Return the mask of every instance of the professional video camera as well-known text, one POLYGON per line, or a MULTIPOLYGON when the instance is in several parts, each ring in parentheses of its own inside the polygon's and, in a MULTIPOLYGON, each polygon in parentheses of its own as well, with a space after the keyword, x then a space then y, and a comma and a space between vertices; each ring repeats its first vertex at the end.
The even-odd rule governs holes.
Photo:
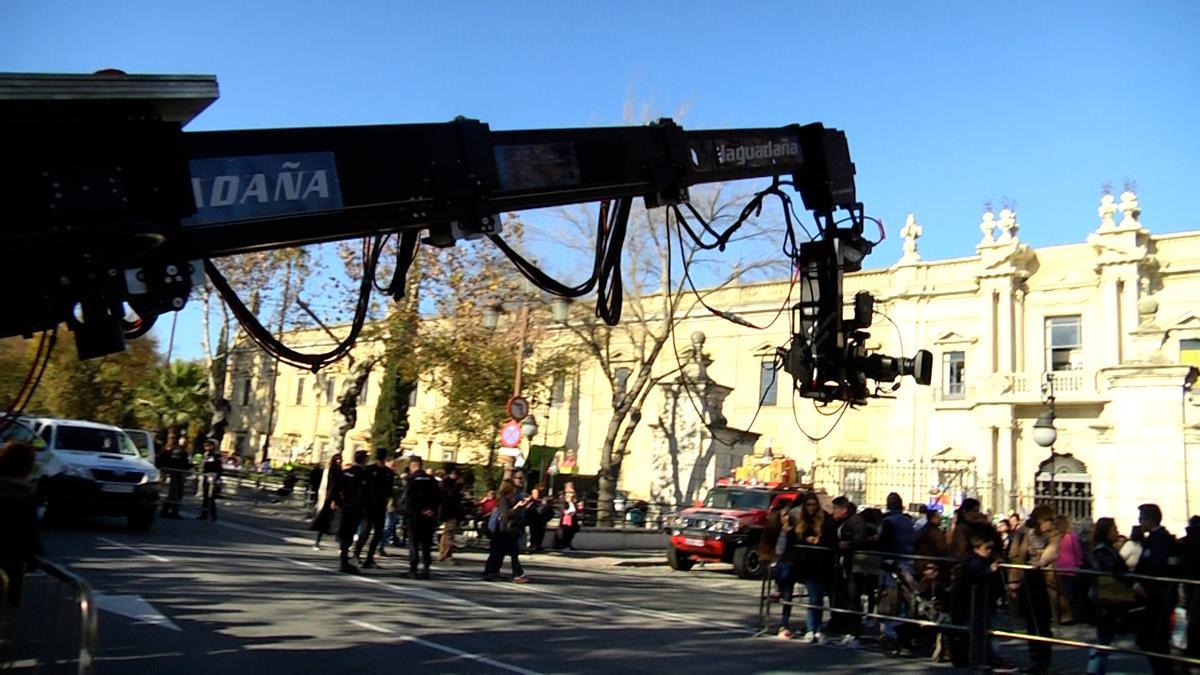
POLYGON ((843 317, 843 274, 861 270, 863 260, 871 251, 874 245, 863 236, 864 217, 860 205, 851 209, 849 227, 839 228, 831 215, 825 218, 824 238, 800 245, 798 277, 800 301, 794 305, 792 317, 792 340, 785 353, 785 369, 795 378, 797 390, 802 396, 823 402, 844 401, 858 405, 874 394, 870 385, 891 382, 902 376, 912 376, 919 385, 930 385, 932 373, 932 354, 920 349, 913 358, 895 357, 867 352, 866 343, 875 310, 873 297, 863 290, 855 295, 852 318, 843 317))

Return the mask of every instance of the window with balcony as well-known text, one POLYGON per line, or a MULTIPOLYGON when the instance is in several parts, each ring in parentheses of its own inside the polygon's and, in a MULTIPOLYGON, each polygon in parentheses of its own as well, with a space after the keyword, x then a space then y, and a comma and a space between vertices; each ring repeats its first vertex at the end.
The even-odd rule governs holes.
POLYGON ((1070 316, 1050 317, 1045 320, 1046 367, 1049 371, 1083 370, 1083 353, 1081 316, 1070 316))
POLYGON ((761 405, 768 406, 775 406, 777 402, 778 379, 774 358, 766 358, 761 361, 760 366, 759 401, 761 405))
POLYGON ((1200 339, 1182 339, 1180 342, 1180 363, 1182 364, 1200 368, 1200 339))
POLYGON ((948 400, 961 399, 965 398, 965 351, 960 351, 943 352, 943 375, 942 398, 948 400))
POLYGON ((304 394, 306 383, 306 377, 297 377, 297 386, 295 396, 295 406, 303 405, 304 401, 304 394))

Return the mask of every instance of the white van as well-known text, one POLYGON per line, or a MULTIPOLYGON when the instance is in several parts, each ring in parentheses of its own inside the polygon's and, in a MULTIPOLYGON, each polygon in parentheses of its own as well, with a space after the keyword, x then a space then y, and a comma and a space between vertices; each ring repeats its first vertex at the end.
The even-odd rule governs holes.
POLYGON ((143 459, 154 464, 157 454, 155 443, 155 435, 151 432, 146 430, 125 428, 123 429, 133 442, 143 459))
POLYGON ((81 514, 125 516, 131 528, 144 531, 152 526, 157 512, 160 474, 153 464, 142 457, 134 443, 122 429, 114 426, 84 421, 44 418, 22 418, 23 422, 45 443, 39 447, 33 477, 48 514, 81 514))

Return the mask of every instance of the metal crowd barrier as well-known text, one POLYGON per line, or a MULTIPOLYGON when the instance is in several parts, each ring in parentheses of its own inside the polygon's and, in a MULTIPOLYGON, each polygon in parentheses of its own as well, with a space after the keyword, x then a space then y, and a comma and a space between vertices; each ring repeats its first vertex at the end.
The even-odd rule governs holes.
POLYGON ((98 617, 93 591, 87 581, 49 560, 37 558, 38 570, 25 576, 21 606, 12 610, 9 619, 17 622, 5 631, 12 644, 8 662, 0 661, 0 671, 11 669, 39 673, 76 673, 90 675, 93 671, 97 639, 98 617))
MULTIPOLYGON (((773 564, 763 576, 760 594, 760 626, 757 635, 761 636, 770 632, 770 606, 775 605, 789 605, 798 610, 819 609, 832 615, 837 614, 937 629, 944 632, 965 632, 970 636, 982 634, 992 637, 1038 642, 1066 647, 1094 649, 1101 652, 1130 654, 1152 658, 1159 658, 1190 666, 1200 666, 1200 659, 1172 653, 1149 652, 1143 649, 1031 634, 1025 632, 992 628, 981 631, 979 626, 955 624, 943 619, 950 612, 942 612, 938 620, 920 619, 906 616, 836 607, 832 588, 826 589, 827 604, 818 605, 795 599, 790 601, 772 597, 771 589, 775 581, 773 564)), ((907 561, 948 565, 958 565, 963 561, 957 558, 887 553, 865 550, 844 551, 814 545, 796 545, 795 548, 827 552, 835 561, 830 567, 830 580, 843 569, 843 558, 862 556, 873 556, 881 559, 881 566, 888 561, 907 561)), ((999 570, 1039 571, 1044 574, 1059 573, 1099 576, 1111 576, 1106 572, 1088 568, 1039 567, 1033 565, 1014 563, 1000 563, 999 570)), ((1200 592, 1200 580, 1146 575, 1129 572, 1125 578, 1132 580, 1197 587, 1194 592, 1200 592)), ((795 595, 799 596, 804 589, 802 582, 796 581, 795 595)), ((974 647, 968 647, 970 653, 976 654, 974 647)), ((875 592, 881 591, 882 587, 876 587, 875 592)), ((921 577, 913 577, 918 583, 921 577)), ((972 596, 972 604, 978 599, 972 596)), ((1001 598, 992 598, 993 602, 1001 598)))
MULTIPOLYGON (((308 507, 310 502, 310 494, 307 472, 296 472, 297 481, 289 495, 278 495, 276 491, 283 487, 284 473, 273 471, 269 473, 263 473, 256 470, 226 469, 221 476, 221 483, 217 495, 217 499, 230 499, 247 500, 256 504, 275 501, 308 507)), ((183 484, 181 503, 192 499, 199 500, 202 496, 202 474, 196 467, 185 471, 173 469, 161 469, 163 476, 162 486, 160 490, 160 500, 165 503, 171 500, 171 481, 174 475, 182 474, 183 484)))
MULTIPOLYGON (((618 528, 663 530, 669 528, 676 513, 685 507, 666 503, 647 503, 644 511, 636 507, 637 502, 626 501, 621 509, 614 509, 611 513, 610 523, 607 527, 618 528)), ((597 500, 585 500, 581 521, 582 525, 588 527, 597 527, 599 520, 599 506, 597 500)))

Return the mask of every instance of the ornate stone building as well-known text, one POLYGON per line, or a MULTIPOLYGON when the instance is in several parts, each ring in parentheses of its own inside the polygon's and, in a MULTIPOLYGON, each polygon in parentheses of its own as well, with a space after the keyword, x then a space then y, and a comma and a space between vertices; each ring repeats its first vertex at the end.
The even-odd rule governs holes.
MULTIPOLYGON (((693 335, 702 332, 703 387, 669 376, 649 398, 623 467, 622 489, 635 497, 671 502, 689 502, 748 455, 789 455, 816 484, 864 503, 881 503, 889 490, 900 490, 910 502, 939 501, 952 506, 965 495, 977 495, 993 510, 1029 509, 1036 500, 1049 500, 1079 518, 1113 515, 1124 528, 1132 524, 1139 502, 1160 502, 1174 529, 1200 508, 1200 396, 1192 392, 1200 356, 1200 231, 1154 236, 1142 225, 1136 194, 1101 199, 1098 224, 1086 242, 1034 249, 1020 240, 1018 215, 1009 209, 983 214, 980 241, 972 256, 926 262, 918 252, 922 226, 911 214, 903 229, 903 256, 893 266, 847 275, 845 298, 865 289, 875 296, 880 314, 871 330, 874 344, 886 353, 909 355, 919 347, 934 352, 934 385, 920 388, 910 380, 862 409, 817 409, 810 401, 791 396, 791 377, 773 368, 775 349, 788 341, 787 310, 767 331, 753 331, 698 311, 684 318, 675 331, 675 345, 661 355, 655 371, 697 372, 693 335), (1032 425, 1043 411, 1048 373, 1053 376, 1058 436, 1054 456, 1033 442, 1032 425)), ((533 409, 541 430, 536 443, 563 448, 559 462, 577 461, 580 474, 595 474, 614 396, 607 377, 587 364, 533 409)), ((321 448, 332 425, 329 397, 345 374, 316 375, 284 369, 277 380, 276 447, 321 448)), ((787 282, 740 284, 713 294, 709 302, 759 324, 771 320, 793 291, 787 282)), ((259 365, 232 377, 230 437, 261 444, 261 391, 271 378, 259 365)), ((436 459, 466 461, 468 450, 427 434, 427 419, 439 413, 439 396, 422 385, 415 398, 408 446, 436 459)), ((373 373, 350 443, 365 443, 378 384, 373 373)))

